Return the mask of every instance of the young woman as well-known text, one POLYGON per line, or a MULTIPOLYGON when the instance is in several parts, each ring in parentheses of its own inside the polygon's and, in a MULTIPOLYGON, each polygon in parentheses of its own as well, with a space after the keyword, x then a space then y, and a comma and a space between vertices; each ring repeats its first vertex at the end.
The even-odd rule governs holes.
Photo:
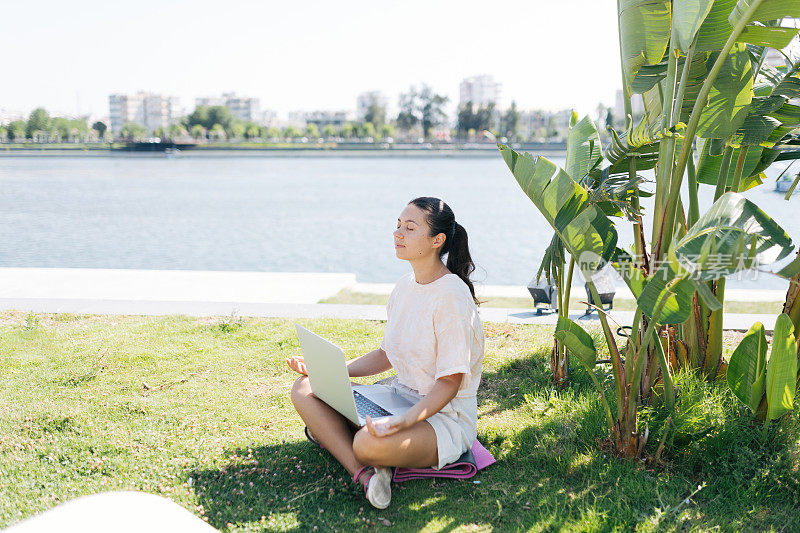
POLYGON ((360 377, 378 374, 394 368, 397 374, 392 389, 416 403, 403 416, 391 416, 373 420, 368 417, 366 427, 352 428, 344 417, 312 394, 302 356, 286 359, 289 367, 302 375, 294 384, 291 395, 292 402, 306 425, 310 438, 324 446, 353 476, 354 481, 363 485, 369 502, 377 508, 387 508, 391 498, 391 467, 440 468, 453 461, 470 448, 476 437, 477 411, 476 394, 481 377, 484 337, 473 286, 469 276, 475 269, 469 253, 467 232, 456 222, 451 208, 439 198, 421 197, 411 201, 400 214, 394 234, 396 257, 409 261, 414 271, 399 280, 389 298, 387 309, 388 319, 382 343, 378 349, 350 361, 347 366, 351 377, 360 377))

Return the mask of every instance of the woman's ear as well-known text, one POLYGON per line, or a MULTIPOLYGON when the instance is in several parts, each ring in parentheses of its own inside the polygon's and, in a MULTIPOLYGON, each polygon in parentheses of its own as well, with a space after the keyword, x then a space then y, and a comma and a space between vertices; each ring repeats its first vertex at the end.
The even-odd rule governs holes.
POLYGON ((446 239, 446 235, 443 233, 439 233, 434 237, 434 241, 433 242, 434 248, 438 248, 442 246, 444 243, 446 239))

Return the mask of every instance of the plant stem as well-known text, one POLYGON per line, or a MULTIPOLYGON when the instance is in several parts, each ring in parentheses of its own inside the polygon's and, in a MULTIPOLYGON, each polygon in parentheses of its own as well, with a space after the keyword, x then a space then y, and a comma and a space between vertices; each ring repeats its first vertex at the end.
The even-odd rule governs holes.
MULTIPOLYGON (((707 379, 712 381, 716 378, 722 358, 722 338, 724 315, 724 308, 720 309, 711 312, 708 321, 709 325, 707 351, 704 361, 703 369, 707 379)), ((729 146, 725 152, 726 157, 723 162, 715 193, 715 202, 727 189, 727 177, 733 149, 729 146)), ((738 191, 748 146, 742 146, 738 157, 731 190, 738 191)), ((726 280, 724 277, 717 280, 716 285, 715 296, 720 302, 724 302, 726 280)))
MULTIPOLYGON (((638 397, 643 366, 646 358, 646 351, 649 344, 658 319, 667 299, 666 297, 662 297, 657 304, 652 317, 649 321, 647 328, 641 339, 635 361, 628 400, 626 419, 629 421, 634 418, 638 404, 638 397)), ((677 278, 666 284, 666 289, 670 289, 683 278, 677 278)))
MULTIPOLYGON (((715 380, 721 360, 722 352, 723 312, 725 309, 721 308, 710 313, 709 320, 708 342, 704 364, 704 370, 707 379, 711 381, 715 380)), ((726 279, 723 277, 716 281, 716 285, 715 296, 720 302, 724 302, 724 296, 726 279)))
POLYGON ((569 309, 570 305, 570 301, 571 285, 573 277, 575 262, 574 257, 570 256, 570 261, 566 281, 564 287, 564 299, 563 306, 565 310, 563 317, 568 318, 569 309))
POLYGON ((732 157, 733 147, 728 144, 725 149, 721 163, 720 170, 715 190, 714 201, 723 195, 727 187, 727 177, 729 173, 729 168, 732 157))
MULTIPOLYGON (((651 243, 657 243, 657 234, 663 222, 669 189, 669 180, 674 161, 675 137, 670 136, 660 141, 659 149, 658 165, 656 169, 656 185, 654 214, 654 220, 651 243)), ((669 55, 666 80, 665 81, 666 93, 661 101, 665 103, 662 109, 662 129, 668 129, 671 125, 674 107, 675 86, 677 77, 677 55, 675 51, 668 50, 669 55)), ((661 255, 658 248, 651 246, 652 258, 656 265, 661 255)))
MULTIPOLYGON (((614 338, 606 317, 604 313, 598 312, 608 348, 614 375, 615 386, 618 414, 623 404, 625 378, 618 349, 614 338)), ((596 304, 600 305, 600 297, 595 285, 591 279, 586 281, 593 299, 596 304)))
MULTIPOLYGON (((564 283, 563 294, 563 300, 562 304, 563 308, 563 312, 562 316, 565 318, 569 317, 571 286, 573 277, 575 261, 574 257, 570 256, 570 260, 567 277, 564 283)), ((563 369, 563 377, 565 380, 568 376, 569 368, 569 354, 566 346, 564 345, 559 346, 558 359, 559 357, 558 363, 563 369)))
POLYGON ((749 146, 745 145, 741 146, 736 168, 734 174, 733 183, 730 189, 734 192, 739 192, 740 184, 743 168, 749 146))
POLYGON ((596 388, 600 394, 602 404, 607 417, 609 428, 610 433, 613 435, 615 427, 615 422, 613 416, 611 412, 610 406, 605 395, 601 384, 595 375, 593 369, 587 369, 590 376, 595 385, 596 388))
POLYGON ((688 169, 689 201, 689 210, 687 223, 687 227, 691 227, 698 221, 699 215, 698 185, 696 181, 696 172, 693 154, 689 156, 688 169))
MULTIPOLYGON (((669 106, 670 114, 664 113, 664 129, 672 128, 679 122, 682 109, 683 100, 687 84, 694 47, 694 41, 687 51, 681 76, 674 102, 672 102, 672 96, 677 88, 668 86, 670 99, 669 106)), ((663 184, 662 196, 668 196, 670 177, 674 169, 676 139, 674 135, 667 138, 664 160, 659 155, 659 168, 663 165, 663 172, 658 182, 663 184)), ((653 243, 657 243, 652 249, 654 262, 658 262, 662 256, 661 243, 670 241, 662 241, 660 231, 665 213, 669 204, 669 199, 661 204, 664 208, 656 215, 653 228, 653 243)), ((676 49, 670 52, 670 65, 675 57, 675 71, 677 75, 677 64, 678 50, 676 49)), ((675 84, 675 76, 671 83, 675 84)), ((667 83, 671 82, 668 76, 667 83)))
POLYGON ((638 349, 640 339, 639 332, 643 314, 641 308, 637 305, 632 325, 631 334, 628 353, 625 362, 625 369, 627 381, 627 385, 629 385, 633 375, 632 371, 635 357, 633 356, 638 349))
POLYGON ((566 317, 563 312, 564 307, 563 302, 563 277, 562 273, 563 267, 563 262, 557 268, 556 278, 557 296, 557 302, 558 306, 559 316, 566 317))
POLYGON ((685 91, 688 84, 688 79, 692 57, 694 52, 695 42, 693 42, 687 51, 676 98, 675 99, 675 105, 673 109, 672 117, 670 126, 673 126, 680 122, 680 118, 685 91))
POLYGON ((670 412, 674 411, 675 393, 668 360, 662 346, 660 335, 657 334, 655 341, 656 351, 660 360, 662 371, 662 378, 664 383, 665 405, 670 412))

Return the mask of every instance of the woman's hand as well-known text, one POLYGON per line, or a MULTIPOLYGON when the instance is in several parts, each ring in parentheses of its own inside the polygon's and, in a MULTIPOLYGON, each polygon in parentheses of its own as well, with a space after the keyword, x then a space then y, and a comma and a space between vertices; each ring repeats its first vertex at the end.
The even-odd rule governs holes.
POLYGON ((305 362, 303 356, 294 356, 285 360, 289 368, 302 375, 307 376, 307 370, 305 362))
POLYGON ((408 421, 402 416, 392 416, 384 417, 374 420, 370 416, 366 416, 366 427, 369 434, 376 437, 383 437, 391 435, 409 427, 408 421))

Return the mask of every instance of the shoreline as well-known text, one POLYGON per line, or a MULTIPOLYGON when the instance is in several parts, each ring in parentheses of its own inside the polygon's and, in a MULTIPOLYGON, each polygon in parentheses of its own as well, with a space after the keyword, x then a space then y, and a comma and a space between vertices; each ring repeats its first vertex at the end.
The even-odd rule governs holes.
MULTIPOLYGON (((340 147, 327 145, 269 146, 200 146, 169 152, 159 149, 132 149, 104 147, 100 146, 50 147, 44 145, 40 147, 26 146, 22 147, 0 146, 0 158, 11 157, 112 157, 135 158, 169 158, 173 159, 208 157, 362 157, 441 157, 494 158, 498 157, 498 150, 495 144, 478 147, 466 147, 448 144, 432 146, 399 145, 387 148, 365 143, 363 146, 349 145, 340 147)), ((521 143, 514 148, 552 157, 566 157, 566 148, 563 143, 521 143)))

